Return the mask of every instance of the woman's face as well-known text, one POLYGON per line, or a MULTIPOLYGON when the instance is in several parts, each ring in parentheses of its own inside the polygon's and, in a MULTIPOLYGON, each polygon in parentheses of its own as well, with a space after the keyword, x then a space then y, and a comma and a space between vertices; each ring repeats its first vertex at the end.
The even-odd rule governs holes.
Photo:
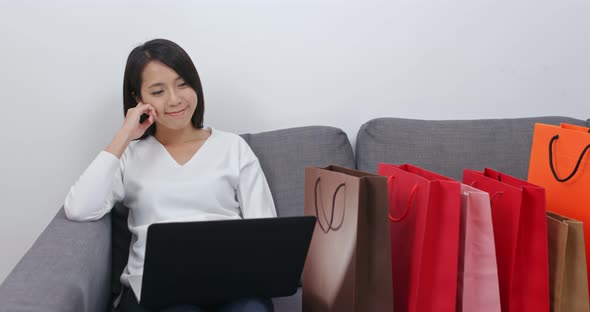
POLYGON ((191 125, 191 119, 196 108, 198 99, 195 91, 171 68, 158 61, 150 61, 145 67, 142 73, 141 98, 142 102, 153 106, 157 113, 157 127, 163 126, 170 129, 179 130, 191 125))

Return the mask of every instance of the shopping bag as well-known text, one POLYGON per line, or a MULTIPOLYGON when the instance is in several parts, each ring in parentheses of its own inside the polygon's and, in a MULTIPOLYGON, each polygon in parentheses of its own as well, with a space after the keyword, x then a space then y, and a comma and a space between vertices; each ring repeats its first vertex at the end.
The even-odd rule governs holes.
POLYGON ((388 177, 389 193, 389 214, 391 233, 391 260, 393 283, 393 292, 396 312, 428 312, 432 311, 451 312, 456 311, 456 299, 459 245, 460 205, 460 182, 444 178, 410 165, 397 166, 385 164, 378 164, 378 173, 388 177))
POLYGON ((566 129, 575 130, 587 133, 590 133, 590 128, 582 126, 570 124, 565 123, 561 123, 560 126, 561 128, 566 129))
MULTIPOLYGON (((590 135, 587 128, 573 125, 563 124, 559 126, 540 124, 535 124, 532 144, 528 177, 529 182, 546 188, 547 210, 580 221, 585 224, 590 224, 590 159, 587 155, 590 148, 590 135)), ((584 235, 587 265, 587 274, 590 273, 588 261, 590 253, 590 230, 585 226, 584 235)))
POLYGON ((501 304, 503 312, 549 311, 549 290, 547 236, 547 226, 545 214, 545 190, 541 187, 526 182, 502 173, 487 168, 482 172, 464 169, 463 183, 473 186, 490 194, 498 268, 501 304))
POLYGON ((310 167, 305 169, 305 214, 318 217, 303 272, 303 312, 319 312, 336 311, 340 312, 393 311, 391 268, 391 257, 387 203, 387 181, 384 177, 336 166, 329 166, 325 168, 310 167))
POLYGON ((586 259, 584 247, 583 224, 580 222, 551 212, 547 212, 549 259, 549 269, 550 285, 551 307, 551 312, 567 312, 571 311, 584 312, 590 311, 588 288, 588 283, 586 269, 586 259))
POLYGON ((461 183, 461 214, 459 248, 459 261, 457 285, 457 312, 468 312, 472 311, 485 312, 497 312, 501 311, 495 243, 489 194, 461 183))

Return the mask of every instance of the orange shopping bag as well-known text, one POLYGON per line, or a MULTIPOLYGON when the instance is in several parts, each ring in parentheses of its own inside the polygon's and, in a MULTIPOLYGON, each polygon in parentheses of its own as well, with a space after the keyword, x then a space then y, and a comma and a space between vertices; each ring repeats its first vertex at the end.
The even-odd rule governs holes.
POLYGON ((577 125, 574 125, 565 123, 561 123, 560 126, 564 129, 569 129, 590 133, 590 128, 577 125))
MULTIPOLYGON (((528 181, 546 188, 547 210, 574 219, 581 221, 585 224, 590 224, 590 158, 586 156, 590 145, 590 135, 588 128, 573 125, 563 124, 559 126, 540 124, 535 124, 530 161, 528 181)), ((590 227, 584 227, 584 234, 586 259, 590 259, 590 227)), ((590 274, 590 269, 586 270, 590 274)))

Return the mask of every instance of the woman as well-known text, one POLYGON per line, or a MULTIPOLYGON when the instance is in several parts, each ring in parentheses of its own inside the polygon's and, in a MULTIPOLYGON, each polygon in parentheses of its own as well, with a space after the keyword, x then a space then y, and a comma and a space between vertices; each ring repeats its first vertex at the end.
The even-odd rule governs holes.
MULTIPOLYGON (((124 123, 109 145, 99 154, 71 188, 65 200, 64 208, 68 219, 78 221, 89 221, 99 219, 109 212, 116 202, 122 202, 130 209, 128 223, 132 238, 128 263, 120 279, 124 286, 122 294, 117 302, 119 311, 143 311, 129 287, 129 276, 142 276, 147 228, 151 223, 250 218, 277 217, 271 193, 257 158, 244 140, 237 135, 203 126, 204 102, 201 83, 195 67, 187 53, 178 45, 168 40, 156 39, 135 48, 128 57, 124 75, 124 123)), ((273 311, 272 302, 266 298, 245 298, 239 301, 207 307, 185 306, 172 307, 166 311, 273 311)))

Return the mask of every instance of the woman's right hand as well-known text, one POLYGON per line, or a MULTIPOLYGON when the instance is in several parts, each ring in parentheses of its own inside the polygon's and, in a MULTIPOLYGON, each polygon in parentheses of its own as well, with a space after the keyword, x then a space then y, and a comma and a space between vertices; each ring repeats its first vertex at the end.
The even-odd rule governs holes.
POLYGON ((139 102, 134 108, 130 108, 127 112, 121 131, 128 137, 130 141, 135 140, 141 137, 145 132, 157 119, 157 114, 155 108, 149 104, 139 102), (140 119, 143 114, 147 114, 149 117, 142 122, 144 123, 140 123, 140 119))
POLYGON ((113 140, 105 150, 106 151, 120 158, 130 142, 141 137, 145 132, 157 119, 157 114, 155 109, 153 106, 139 102, 137 106, 128 110, 122 127, 113 140), (149 117, 142 123, 140 123, 140 119, 143 114, 147 114, 149 117))

